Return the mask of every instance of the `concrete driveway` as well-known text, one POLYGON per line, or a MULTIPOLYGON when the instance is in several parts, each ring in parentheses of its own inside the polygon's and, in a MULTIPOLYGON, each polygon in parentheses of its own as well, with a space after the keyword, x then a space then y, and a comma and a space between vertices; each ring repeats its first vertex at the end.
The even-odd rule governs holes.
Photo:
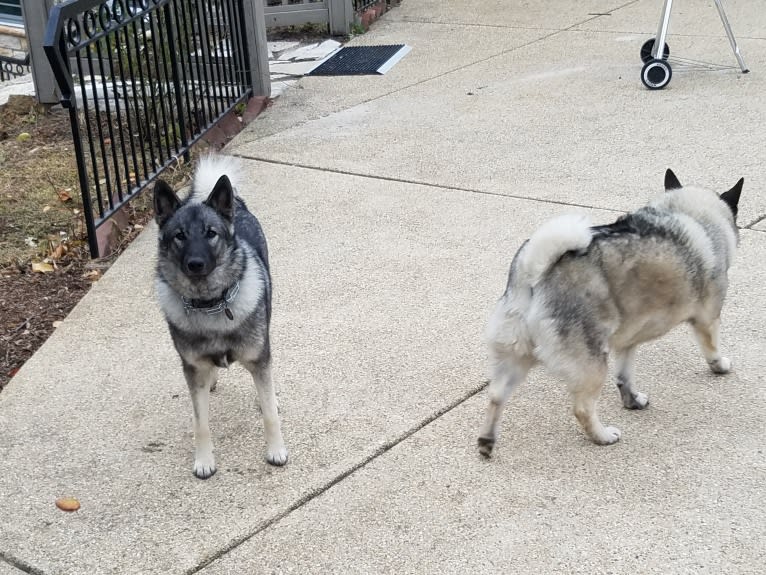
MULTIPOLYGON (((640 84, 639 46, 655 32, 662 2, 614 0, 528 2, 500 0, 405 0, 354 44, 407 43, 413 51, 383 77, 303 78, 226 149, 242 158, 253 186, 241 192, 261 220, 270 243, 274 283, 274 368, 291 462, 279 470, 264 463, 262 428, 252 383, 239 367, 226 371, 212 400, 211 427, 220 471, 208 482, 193 478, 190 406, 180 366, 156 304, 152 285, 156 232, 151 226, 112 267, 0 395, 0 575, 38 574, 419 573, 761 573, 766 562, 766 394, 765 390, 766 217, 766 13, 756 1, 728 0, 726 8, 750 70, 676 71, 668 89, 651 93, 640 84), (644 413, 623 411, 617 390, 607 385, 600 404, 603 419, 623 430, 621 442, 603 449, 590 443, 577 427, 562 383, 537 370, 512 399, 493 460, 481 460, 474 443, 486 401, 483 326, 489 310, 504 288, 508 265, 517 247, 545 219, 565 212, 584 212, 602 224, 660 194, 667 166, 683 181, 723 190, 746 177, 740 208, 741 243, 722 329, 722 346, 735 365, 730 376, 713 377, 684 328, 639 350, 638 383, 653 402, 644 413), (68 515, 53 503, 66 494, 80 500, 82 508, 68 515)), ((736 65, 713 4, 704 0, 676 2, 669 41, 673 55, 736 65)))

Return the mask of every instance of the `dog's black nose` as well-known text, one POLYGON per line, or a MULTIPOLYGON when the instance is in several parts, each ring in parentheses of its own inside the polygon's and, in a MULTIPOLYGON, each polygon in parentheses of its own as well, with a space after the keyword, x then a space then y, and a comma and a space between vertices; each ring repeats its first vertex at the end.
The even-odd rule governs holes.
POLYGON ((203 259, 199 258, 191 258, 187 261, 186 265, 188 272, 192 274, 201 274, 204 272, 205 264, 203 259))

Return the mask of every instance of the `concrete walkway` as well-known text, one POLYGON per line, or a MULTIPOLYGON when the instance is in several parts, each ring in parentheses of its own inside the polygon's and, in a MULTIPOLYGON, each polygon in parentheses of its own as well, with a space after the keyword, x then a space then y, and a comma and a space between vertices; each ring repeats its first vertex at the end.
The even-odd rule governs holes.
MULTIPOLYGON (((276 290, 273 327, 275 366, 290 464, 280 470, 264 464, 262 428, 251 383, 238 367, 225 373, 213 398, 211 420, 219 472, 207 482, 193 478, 190 406, 181 370, 153 296, 154 228, 147 228, 0 395, 0 574, 479 573, 761 573, 766 562, 766 393, 762 378, 766 368, 766 268, 766 141, 766 13, 756 1, 728 0, 726 9, 751 71, 677 72, 666 90, 649 93, 640 83, 639 46, 654 33, 662 4, 657 0, 515 1, 501 0, 405 0, 355 44, 408 43, 414 50, 384 77, 304 78, 230 145, 228 152, 243 157, 254 186, 243 192, 269 237, 276 290), (475 438, 486 400, 482 330, 488 311, 504 287, 509 260, 522 241, 545 219, 564 212, 586 212, 600 224, 660 193, 665 168, 672 166, 682 181, 726 190, 742 175, 747 180, 740 205, 741 243, 722 329, 723 346, 736 367, 727 377, 712 377, 685 329, 640 349, 637 365, 640 387, 653 401, 645 413, 626 412, 609 385, 600 404, 604 420, 623 429, 623 439, 611 448, 597 448, 577 429, 563 385, 537 370, 512 400, 494 458, 487 463, 476 453, 475 438), (61 495, 79 498, 82 509, 69 515, 53 506, 61 495)), ((674 55, 734 65, 716 10, 707 0, 684 0, 674 11, 669 42, 674 55)))

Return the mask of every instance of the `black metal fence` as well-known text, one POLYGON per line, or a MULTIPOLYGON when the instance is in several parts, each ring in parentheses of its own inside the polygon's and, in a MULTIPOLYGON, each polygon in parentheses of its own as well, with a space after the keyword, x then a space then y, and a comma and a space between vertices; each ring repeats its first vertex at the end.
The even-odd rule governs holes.
POLYGON ((30 73, 29 60, 29 54, 23 59, 0 55, 0 81, 5 81, 28 74, 30 73))
POLYGON ((118 210, 152 183, 163 170, 188 154, 189 148, 225 115, 252 95, 244 5, 248 0, 71 0, 53 7, 46 32, 44 47, 62 94, 61 104, 69 109, 91 256, 99 257, 98 229, 118 210))

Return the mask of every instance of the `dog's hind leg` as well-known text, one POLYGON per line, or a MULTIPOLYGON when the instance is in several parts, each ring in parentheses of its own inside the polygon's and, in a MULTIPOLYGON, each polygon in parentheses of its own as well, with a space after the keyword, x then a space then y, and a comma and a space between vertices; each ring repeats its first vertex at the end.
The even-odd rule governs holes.
POLYGON ((729 372, 731 368, 731 362, 727 357, 722 357, 718 349, 719 341, 719 336, 720 318, 717 318, 710 322, 704 322, 697 320, 690 322, 692 326, 701 350, 712 372, 718 374, 725 374, 729 372))
POLYGON ((288 453, 282 435, 275 391, 271 377, 271 365, 269 360, 260 360, 258 361, 246 361, 242 363, 253 377, 259 399, 264 425, 264 432, 267 449, 266 459, 269 464, 277 466, 285 465, 288 460, 288 453))
POLYGON ((585 431, 596 444, 603 445, 609 445, 619 440, 621 433, 618 428, 604 426, 598 417, 596 407, 597 401, 606 378, 607 370, 606 356, 601 359, 595 358, 584 365, 571 364, 577 366, 578 373, 568 373, 570 383, 569 388, 574 401, 574 414, 585 431))
POLYGON ((217 369, 212 363, 204 362, 193 364, 183 361, 183 368, 192 401, 194 426, 195 459, 193 469, 194 476, 204 480, 215 474, 216 469, 209 427, 209 395, 210 387, 216 379, 217 369))
POLYGON ((479 432, 478 444, 480 453, 486 457, 490 456, 498 436, 499 428, 499 423, 503 409, 514 388, 525 379, 527 374, 533 363, 531 359, 507 356, 503 358, 495 358, 493 363, 491 380, 489 384, 488 393, 490 401, 486 414, 485 420, 479 432))
POLYGON ((617 371, 617 386, 621 394, 624 407, 628 409, 643 409, 647 407, 648 403, 648 398, 646 394, 634 391, 632 387, 634 378, 634 362, 636 349, 635 346, 616 353, 617 371))

